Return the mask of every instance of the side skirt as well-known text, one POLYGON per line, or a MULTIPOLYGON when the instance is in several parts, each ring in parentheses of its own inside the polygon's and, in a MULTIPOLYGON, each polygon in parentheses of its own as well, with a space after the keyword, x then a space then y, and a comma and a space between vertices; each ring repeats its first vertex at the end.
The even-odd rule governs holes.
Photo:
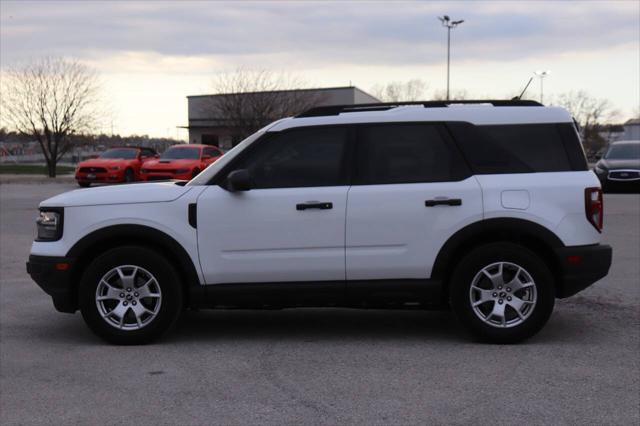
POLYGON ((431 280, 403 279, 401 280, 341 281, 265 283, 242 283, 199 285, 190 287, 191 307, 205 309, 211 308, 234 309, 277 309, 299 307, 337 307, 391 309, 437 309, 448 308, 440 280, 431 280))

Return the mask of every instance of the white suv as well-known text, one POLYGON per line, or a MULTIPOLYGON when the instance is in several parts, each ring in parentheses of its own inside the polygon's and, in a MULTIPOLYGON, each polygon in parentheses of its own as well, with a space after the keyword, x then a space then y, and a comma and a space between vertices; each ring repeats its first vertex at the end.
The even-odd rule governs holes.
POLYGON ((91 330, 112 343, 131 344, 151 341, 170 328, 184 308, 269 308, 331 306, 369 308, 414 308, 451 307, 461 322, 478 338, 495 342, 515 342, 533 335, 548 321, 556 298, 569 297, 605 276, 611 264, 611 248, 600 243, 603 214, 602 194, 597 176, 589 171, 572 118, 564 109, 543 106, 532 101, 468 101, 456 104, 439 102, 320 107, 274 123, 249 137, 190 182, 150 183, 76 190, 41 202, 38 233, 26 268, 34 280, 52 297, 55 307, 64 313, 80 310, 91 330))

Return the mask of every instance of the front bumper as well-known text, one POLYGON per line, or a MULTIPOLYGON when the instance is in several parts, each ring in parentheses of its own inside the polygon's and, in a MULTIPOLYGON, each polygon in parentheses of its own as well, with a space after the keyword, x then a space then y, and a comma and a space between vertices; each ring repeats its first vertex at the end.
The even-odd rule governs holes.
POLYGON ((74 313, 77 309, 77 295, 72 281, 73 259, 64 257, 57 257, 30 255, 26 265, 27 271, 34 281, 48 294, 52 297, 55 308, 61 312, 74 313))
POLYGON ((612 261, 612 249, 610 245, 594 244, 596 245, 565 247, 555 249, 555 255, 560 266, 560 270, 561 276, 556 289, 556 297, 563 298, 569 297, 583 290, 607 275, 612 261))

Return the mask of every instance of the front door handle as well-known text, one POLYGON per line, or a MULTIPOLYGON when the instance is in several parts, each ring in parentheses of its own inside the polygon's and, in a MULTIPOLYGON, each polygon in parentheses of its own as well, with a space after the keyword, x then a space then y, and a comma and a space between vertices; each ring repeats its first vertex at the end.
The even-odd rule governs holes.
POLYGON ((334 205, 330 202, 323 202, 309 201, 311 202, 300 203, 296 205, 296 210, 301 211, 309 209, 318 209, 323 210, 332 209, 334 205))
POLYGON ((450 199, 446 198, 444 199, 438 199, 426 200, 425 202, 425 206, 427 207, 431 207, 439 205, 455 206, 459 206, 463 204, 461 199, 450 199))

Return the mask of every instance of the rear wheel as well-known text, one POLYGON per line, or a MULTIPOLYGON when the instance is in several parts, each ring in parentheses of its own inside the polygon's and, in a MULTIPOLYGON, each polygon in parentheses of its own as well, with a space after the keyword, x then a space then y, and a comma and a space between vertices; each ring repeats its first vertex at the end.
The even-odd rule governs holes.
POLYGON ((82 316, 89 327, 99 336, 112 343, 121 344, 143 344, 155 340, 168 330, 176 321, 182 309, 182 294, 179 276, 175 270, 165 258, 154 251, 143 247, 128 246, 109 250, 94 260, 87 268, 81 280, 79 297, 82 316))
POLYGON ((193 168, 192 174, 192 178, 195 178, 200 172, 201 171, 197 168, 195 168, 194 170, 193 168))
POLYGON ((489 244, 474 249, 462 259, 452 275, 450 291, 450 302, 455 313, 462 323, 476 338, 495 343, 514 343, 530 337, 539 331, 547 322, 552 312, 555 300, 553 277, 547 265, 536 254, 522 246, 506 242, 489 244))

